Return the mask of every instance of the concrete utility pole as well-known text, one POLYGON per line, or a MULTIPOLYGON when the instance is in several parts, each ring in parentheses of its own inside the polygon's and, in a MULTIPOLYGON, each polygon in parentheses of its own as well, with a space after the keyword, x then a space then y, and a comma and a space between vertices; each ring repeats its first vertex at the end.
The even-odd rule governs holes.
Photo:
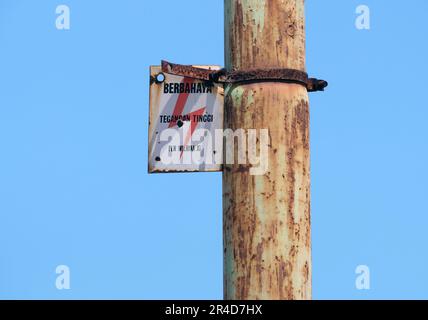
MULTIPOLYGON (((269 162, 268 172, 262 176, 251 176, 247 165, 225 165, 223 173, 224 254, 224 299, 311 299, 310 192, 309 129, 309 110, 307 89, 303 85, 281 81, 256 81, 258 82, 227 84, 225 94, 225 128, 238 129, 268 129, 270 137, 268 158, 269 162)), ((304 0, 225 0, 225 55, 227 71, 245 71, 259 69, 285 68, 305 71, 305 37, 304 0)))

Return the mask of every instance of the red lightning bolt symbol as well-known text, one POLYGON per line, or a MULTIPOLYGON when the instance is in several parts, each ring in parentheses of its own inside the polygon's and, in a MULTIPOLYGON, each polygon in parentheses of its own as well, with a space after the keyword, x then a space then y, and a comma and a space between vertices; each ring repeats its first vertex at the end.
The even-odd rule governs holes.
MULTIPOLYGON (((189 92, 185 92, 179 94, 173 113, 173 119, 183 114, 183 111, 187 102, 189 96, 189 92)), ((191 123, 190 126, 190 130, 186 136, 184 143, 184 147, 187 145, 197 126, 197 122, 192 120, 196 116, 202 115, 205 111, 206 107, 204 107, 188 114, 191 123)), ((194 79, 189 78, 185 78, 182 82, 185 86, 190 86, 194 81, 194 79)), ((177 125, 177 121, 174 120, 169 123, 169 129, 177 125)), ((180 157, 181 158, 183 154, 183 150, 182 149, 180 157)))

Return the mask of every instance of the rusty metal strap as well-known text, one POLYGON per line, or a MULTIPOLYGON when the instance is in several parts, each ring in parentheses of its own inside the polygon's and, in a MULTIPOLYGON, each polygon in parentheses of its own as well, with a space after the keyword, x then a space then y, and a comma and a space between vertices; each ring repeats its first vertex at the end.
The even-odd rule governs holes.
POLYGON ((214 70, 206 69, 185 65, 174 64, 166 61, 162 61, 162 72, 187 77, 194 78, 211 82, 224 83, 235 83, 256 82, 277 81, 300 84, 306 87, 309 92, 319 91, 323 91, 328 84, 326 81, 308 77, 307 73, 299 70, 289 69, 260 69, 241 71, 231 71, 229 72, 224 69, 218 70, 214 70))

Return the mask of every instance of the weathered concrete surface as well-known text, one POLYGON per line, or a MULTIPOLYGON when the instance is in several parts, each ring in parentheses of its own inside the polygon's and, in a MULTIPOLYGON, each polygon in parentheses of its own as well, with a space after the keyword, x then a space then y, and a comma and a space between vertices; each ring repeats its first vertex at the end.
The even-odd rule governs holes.
POLYGON ((229 70, 234 69, 242 70, 262 68, 287 68, 305 71, 305 32, 304 9, 304 0, 225 0, 225 61, 229 70))
MULTIPOLYGON (((224 165, 223 178, 224 250, 224 299, 311 299, 310 193, 309 128, 309 110, 307 90, 303 85, 273 82, 247 84, 229 85, 225 92, 225 128, 238 129, 268 129, 270 141, 268 152, 269 166, 266 175, 252 176, 249 172, 250 165, 224 165)), ((225 0, 226 69, 231 70, 245 70, 259 68, 289 68, 305 70, 304 0, 225 0)))

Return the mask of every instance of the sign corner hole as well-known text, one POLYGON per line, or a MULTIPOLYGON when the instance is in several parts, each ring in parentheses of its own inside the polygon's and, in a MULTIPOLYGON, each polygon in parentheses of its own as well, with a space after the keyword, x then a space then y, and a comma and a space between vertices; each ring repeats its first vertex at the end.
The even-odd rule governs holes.
POLYGON ((158 83, 159 84, 164 82, 165 81, 165 77, 164 73, 161 72, 157 74, 155 78, 156 83, 158 83))

